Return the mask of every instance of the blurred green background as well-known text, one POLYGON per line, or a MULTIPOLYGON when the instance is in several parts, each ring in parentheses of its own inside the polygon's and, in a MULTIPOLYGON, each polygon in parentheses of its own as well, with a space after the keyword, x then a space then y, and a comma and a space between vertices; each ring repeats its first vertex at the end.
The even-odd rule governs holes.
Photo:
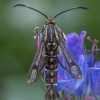
MULTIPOLYGON (((45 17, 38 13, 29 9, 23 7, 19 7, 13 8, 13 5, 16 4, 21 3, 35 8, 41 11, 47 15, 48 17, 52 17, 61 11, 77 6, 83 6, 87 7, 91 9, 91 11, 81 10, 74 10, 63 14, 56 18, 55 20, 64 33, 67 34, 71 32, 77 32, 79 35, 82 30, 86 30, 87 32, 87 36, 91 36, 92 39, 97 38, 100 42, 100 0, 7 0, 0 0, 0 100, 44 100, 44 96, 46 91, 43 83, 41 79, 41 75, 38 76, 38 81, 32 85, 28 85, 26 81, 27 79, 27 75, 32 62, 36 51, 35 48, 35 40, 33 39, 34 33, 34 28, 37 26, 41 29, 43 26, 46 19, 45 17)), ((91 43, 85 40, 86 46, 89 50, 91 47, 91 43)))

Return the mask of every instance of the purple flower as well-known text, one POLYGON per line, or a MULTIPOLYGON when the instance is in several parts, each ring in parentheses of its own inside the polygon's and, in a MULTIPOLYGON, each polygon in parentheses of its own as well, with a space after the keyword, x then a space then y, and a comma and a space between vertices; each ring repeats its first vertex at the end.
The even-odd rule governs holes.
MULTIPOLYGON (((74 58, 80 67, 80 68, 82 72, 82 79, 76 79, 72 78, 70 74, 59 65, 58 72, 58 81, 57 90, 59 91, 64 90, 65 94, 68 97, 66 98, 70 97, 71 94, 73 94, 77 97, 76 98, 80 100, 80 97, 81 99, 84 94, 85 96, 89 96, 90 93, 95 94, 94 96, 100 96, 100 91, 99 91, 100 90, 99 86, 100 85, 100 81, 99 77, 100 75, 100 71, 99 66, 100 68, 100 62, 96 63, 96 61, 98 54, 99 49, 98 48, 96 42, 97 44, 97 40, 93 41, 88 37, 87 39, 91 42, 92 42, 93 46, 92 44, 92 50, 86 50, 85 52, 84 45, 84 38, 86 35, 86 31, 82 31, 79 37, 76 33, 71 33, 66 36, 67 37, 67 41, 66 43, 68 46, 69 51, 74 55, 74 58), (96 52, 96 54, 94 57, 94 52, 96 52), (90 53, 90 55, 87 55, 87 53, 90 53), (98 90, 98 92, 97 93, 96 89, 98 90), (99 68, 96 68, 97 66, 99 68), (86 89, 90 88, 89 89, 89 90, 86 89), (94 67, 95 65, 96 67, 94 67), (88 94, 87 92, 88 90, 88 94), (98 80, 95 80, 96 79, 98 80)), ((61 54, 61 58, 60 56, 59 59, 63 64, 65 67, 66 65, 64 61, 64 58, 61 54)), ((88 97, 88 99, 86 98, 83 100, 93 100, 95 99, 91 99, 88 97)))
POLYGON ((95 97, 98 96, 100 97, 100 68, 92 67, 94 68, 88 68, 86 74, 85 80, 84 91, 86 96, 87 96, 91 93, 93 94, 91 95, 95 97))
POLYGON ((98 99, 99 100, 100 98, 100 61, 98 62, 96 62, 96 60, 98 56, 98 51, 100 51, 97 46, 98 41, 96 40, 94 40, 94 41, 89 38, 91 37, 86 38, 91 42, 92 42, 93 46, 92 44, 92 50, 87 50, 91 52, 90 59, 88 62, 90 63, 88 63, 89 65, 87 69, 85 78, 84 91, 86 96, 90 94, 91 93, 93 97, 97 97, 98 99), (94 57, 94 52, 96 52, 95 56, 94 57))

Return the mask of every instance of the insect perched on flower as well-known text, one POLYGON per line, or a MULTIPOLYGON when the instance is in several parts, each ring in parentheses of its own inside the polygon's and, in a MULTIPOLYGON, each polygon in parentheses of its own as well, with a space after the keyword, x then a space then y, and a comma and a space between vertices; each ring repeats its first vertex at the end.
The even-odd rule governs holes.
POLYGON ((38 28, 35 28, 35 33, 40 36, 38 36, 39 38, 39 45, 35 56, 32 64, 30 68, 29 74, 28 77, 28 83, 32 83, 36 81, 39 69, 40 61, 41 61, 41 55, 44 59, 44 61, 42 67, 43 68, 40 68, 41 71, 44 67, 45 75, 45 79, 46 83, 47 91, 45 95, 46 100, 55 100, 56 98, 60 98, 60 96, 56 89, 57 85, 57 81, 58 65, 59 64, 67 71, 68 71, 70 75, 72 75, 73 78, 82 78, 82 74, 79 66, 76 62, 73 57, 73 54, 71 54, 66 44, 66 37, 65 35, 56 24, 56 22, 54 20, 57 16, 65 12, 75 9, 82 9, 89 10, 88 8, 84 7, 74 7, 70 9, 63 11, 59 13, 52 18, 48 18, 44 13, 40 12, 40 11, 22 4, 17 4, 13 7, 20 6, 26 7, 28 8, 36 11, 40 13, 47 18, 47 20, 44 25, 43 29, 41 31, 39 35, 38 30, 38 28), (65 61, 67 66, 64 66, 60 60, 58 58, 60 54, 61 51, 65 59, 65 61))

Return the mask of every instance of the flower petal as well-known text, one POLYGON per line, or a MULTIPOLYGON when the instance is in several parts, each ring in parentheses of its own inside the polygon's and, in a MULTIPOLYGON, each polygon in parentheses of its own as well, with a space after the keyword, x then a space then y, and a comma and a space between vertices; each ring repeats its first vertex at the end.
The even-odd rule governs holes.
POLYGON ((89 95, 89 93, 92 93, 93 96, 99 96, 100 98, 100 76, 99 78, 100 74, 100 68, 89 68, 87 71, 85 79, 85 83, 84 90, 86 93, 86 95, 89 95))
POLYGON ((61 91, 62 90, 66 87, 69 82, 68 80, 58 80, 57 83, 57 91, 61 91))

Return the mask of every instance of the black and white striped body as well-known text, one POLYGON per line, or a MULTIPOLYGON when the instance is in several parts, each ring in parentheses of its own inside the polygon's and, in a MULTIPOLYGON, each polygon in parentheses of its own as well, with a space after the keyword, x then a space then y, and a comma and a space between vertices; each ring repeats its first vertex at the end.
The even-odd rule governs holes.
MULTIPOLYGON (((54 100, 56 99, 54 99, 53 98, 55 98, 56 94, 53 92, 56 90, 57 82, 57 78, 58 66, 58 62, 57 58, 58 59, 59 52, 58 48, 59 50, 57 35, 55 31, 55 25, 51 24, 48 24, 45 29, 47 33, 44 33, 48 35, 46 35, 46 39, 44 49, 45 51, 43 57, 44 55, 44 64, 45 74, 45 78, 47 89, 49 92, 49 94, 48 94, 50 98, 51 98, 54 100)), ((51 99, 47 99, 47 100, 51 100, 51 99)))

